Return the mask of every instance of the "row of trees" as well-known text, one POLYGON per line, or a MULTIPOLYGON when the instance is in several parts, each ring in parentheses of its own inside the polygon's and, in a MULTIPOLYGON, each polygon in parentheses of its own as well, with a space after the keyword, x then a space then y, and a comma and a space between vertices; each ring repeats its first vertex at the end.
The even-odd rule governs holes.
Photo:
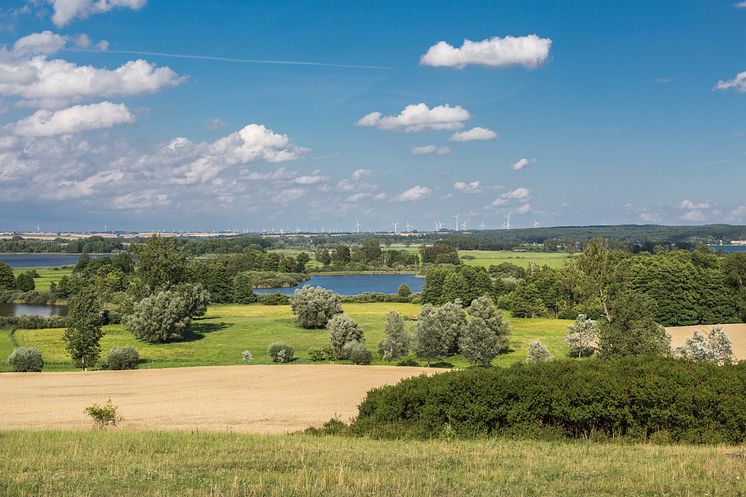
POLYGON ((8 291, 19 290, 17 291, 28 292, 34 290, 35 286, 34 278, 39 274, 32 270, 23 272, 15 276, 12 268, 8 264, 3 261, 0 261, 0 291, 4 290, 8 291))
POLYGON ((375 238, 370 237, 362 240, 359 245, 353 247, 345 244, 338 244, 332 249, 324 247, 317 249, 315 253, 316 260, 322 264, 325 270, 363 270, 417 268, 419 264, 419 257, 415 254, 406 251, 393 249, 383 250, 375 238))

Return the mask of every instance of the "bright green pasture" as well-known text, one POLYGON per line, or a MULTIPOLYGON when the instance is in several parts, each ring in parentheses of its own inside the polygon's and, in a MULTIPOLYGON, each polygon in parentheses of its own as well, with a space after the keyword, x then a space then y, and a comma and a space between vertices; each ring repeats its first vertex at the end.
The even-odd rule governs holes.
MULTIPOLYGON (((210 307, 206 316, 195 320, 189 335, 183 340, 165 344, 151 344, 137 340, 121 325, 107 326, 101 343, 104 354, 113 346, 132 346, 138 350, 144 362, 141 366, 146 368, 241 364, 241 352, 248 349, 253 355, 252 364, 266 364, 272 362, 266 353, 267 346, 274 342, 286 342, 295 348, 296 363, 309 363, 307 349, 313 346, 325 346, 328 342, 328 332, 324 330, 306 330, 297 326, 289 306, 239 305, 216 305, 210 307)), ((496 358, 495 365, 505 366, 525 359, 528 345, 533 339, 540 339, 556 357, 563 357, 568 353, 562 337, 570 321, 550 319, 517 319, 510 319, 512 328, 511 351, 496 358)), ((374 353, 375 363, 383 363, 377 353, 377 344, 383 337, 385 315, 392 309, 408 318, 419 313, 420 306, 415 304, 383 303, 363 304, 344 304, 344 311, 364 328, 367 345, 374 353)), ((40 330, 16 330, 14 337, 19 346, 34 346, 41 350, 46 363, 45 370, 73 370, 64 347, 61 328, 40 330)), ((466 362, 459 356, 446 360, 457 367, 467 366, 466 362)), ((414 321, 407 321, 407 328, 413 333, 414 321)))
POLYGON ((459 255, 465 264, 475 266, 488 267, 492 265, 497 265, 501 263, 508 262, 525 268, 531 263, 541 266, 546 265, 555 269, 561 267, 575 256, 565 252, 538 252, 504 251, 466 250, 460 250, 459 255))
POLYGON ((13 270, 15 275, 35 269, 39 273, 40 277, 34 279, 35 285, 35 289, 38 291, 48 291, 50 287, 50 282, 57 282, 64 276, 73 274, 73 266, 64 266, 62 267, 23 268, 14 268, 13 270))

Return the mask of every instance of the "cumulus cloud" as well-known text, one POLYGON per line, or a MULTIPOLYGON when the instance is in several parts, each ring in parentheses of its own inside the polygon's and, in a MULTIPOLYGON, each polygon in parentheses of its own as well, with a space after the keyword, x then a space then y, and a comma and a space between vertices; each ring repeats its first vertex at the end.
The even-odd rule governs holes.
POLYGON ((53 11, 52 19, 53 23, 59 27, 64 26, 76 19, 85 19, 93 15, 104 13, 116 8, 126 8, 138 10, 146 4, 148 0, 48 0, 48 3, 53 6, 53 11))
POLYGON ((691 210, 695 210, 708 209, 712 207, 711 203, 709 201, 699 202, 694 202, 688 199, 684 199, 678 206, 679 208, 684 209, 691 210))
POLYGON ((503 206, 514 200, 518 201, 522 203, 527 203, 531 198, 531 191, 524 187, 520 187, 508 192, 504 193, 497 197, 490 205, 493 206, 503 206))
POLYGON ((358 202, 366 199, 370 197, 370 194, 366 193, 358 193, 348 196, 345 200, 345 202, 352 203, 358 202))
POLYGON ((35 33, 22 37, 15 42, 10 53, 14 56, 39 55, 49 55, 57 52, 63 48, 67 41, 65 37, 47 30, 39 33, 35 33))
POLYGON ((428 145, 424 146, 413 147, 411 150, 411 154, 416 156, 421 155, 431 155, 429 154, 443 155, 447 154, 451 151, 449 147, 438 147, 434 145, 428 145))
POLYGON ((529 163, 529 161, 525 158, 521 158, 511 166, 513 170, 517 171, 522 169, 526 167, 529 163))
POLYGON ((356 181, 361 179, 365 177, 368 177, 372 175, 372 170, 368 169, 358 169, 352 172, 351 178, 356 181))
POLYGON ((690 210, 683 214, 681 217, 682 220, 693 222, 700 222, 706 220, 706 215, 703 211, 699 210, 690 210))
POLYGON ((214 118, 210 119, 205 122, 205 126, 207 129, 214 130, 214 131, 222 129, 226 127, 226 123, 222 120, 218 118, 214 118))
POLYGON ((39 110, 32 115, 17 122, 12 128, 14 134, 21 136, 32 136, 39 137, 71 134, 100 129, 104 129, 123 124, 132 124, 137 121, 125 104, 115 104, 108 101, 89 105, 78 105, 54 112, 45 110, 39 110))
POLYGON ((525 214, 529 213, 532 209, 532 207, 530 203, 524 203, 517 207, 513 212, 520 215, 521 214, 525 214))
POLYGON ((455 182, 453 186, 457 190, 464 193, 481 193, 481 185, 480 181, 473 181, 468 183, 464 182, 455 182))
MULTIPOLYGON (((727 218, 728 221, 741 223, 746 217, 746 206, 742 205, 733 209, 728 213, 727 218)), ((746 2, 745 5, 746 8, 746 2)))
POLYGON ((532 35, 516 37, 508 36, 503 38, 494 37, 480 41, 473 41, 465 39, 461 47, 457 48, 442 40, 430 48, 420 59, 420 65, 436 67, 448 67, 461 69, 468 65, 480 65, 494 68, 498 68, 519 65, 529 69, 534 69, 542 65, 547 60, 552 40, 547 38, 541 38, 536 35, 532 35))
POLYGON ((0 60, 0 96, 21 98, 26 105, 41 107, 59 107, 66 104, 98 98, 107 98, 119 96, 134 96, 153 93, 165 88, 179 85, 185 80, 168 67, 159 67, 140 59, 128 62, 113 70, 95 68, 91 66, 81 66, 59 59, 50 60, 40 55, 27 59, 0 60))
POLYGON ((739 73, 732 79, 728 80, 722 80, 717 82, 714 89, 720 91, 731 90, 731 89, 741 93, 746 93, 746 71, 739 73))
POLYGON ((424 103, 407 105, 397 116, 384 116, 379 112, 371 112, 356 122, 358 126, 373 127, 383 130, 413 132, 418 132, 432 130, 453 130, 462 128, 470 116, 469 112, 460 106, 441 105, 430 108, 424 103))
POLYGON ((401 202, 415 201, 423 199, 429 196, 433 192, 430 188, 423 186, 417 185, 417 186, 412 187, 395 197, 395 200, 401 202))
POLYGON ((142 210, 165 206, 171 202, 168 194, 160 192, 156 190, 149 189, 143 191, 133 192, 115 196, 111 201, 111 205, 114 209, 127 210, 142 210))
POLYGON ((494 131, 480 127, 471 128, 473 129, 455 133, 450 138, 451 141, 461 142, 491 140, 494 139, 498 136, 494 131))
POLYGON ((286 204, 296 200, 306 195, 308 191, 307 189, 299 188, 288 188, 280 191, 272 200, 273 202, 282 204, 286 204))
POLYGON ((294 179, 294 183, 302 185, 314 185, 326 182, 330 180, 329 176, 320 175, 320 171, 316 170, 310 175, 300 176, 294 179))

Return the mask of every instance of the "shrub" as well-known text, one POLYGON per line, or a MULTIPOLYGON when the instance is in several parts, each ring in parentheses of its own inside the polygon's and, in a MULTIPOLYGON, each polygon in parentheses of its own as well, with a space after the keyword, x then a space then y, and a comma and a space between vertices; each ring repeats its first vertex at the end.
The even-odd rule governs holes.
POLYGON ((410 296, 412 293, 412 291, 408 285, 404 283, 400 285, 396 294, 400 297, 406 298, 410 296))
POLYGON ((242 352, 242 361, 245 363, 247 363, 251 361, 252 359, 252 355, 250 351, 248 350, 246 350, 242 352))
POLYGON ((277 293, 272 294, 261 294, 257 296, 258 302, 264 305, 274 306, 279 305, 290 305, 291 300, 289 296, 283 294, 277 293))
POLYGON ((111 348, 106 357, 106 362, 108 369, 115 370, 120 370, 135 369, 139 366, 140 358, 139 353, 132 347, 122 347, 116 346, 111 348))
POLYGON ((97 428, 102 429, 109 425, 116 426, 122 419, 117 412, 117 407, 112 404, 111 399, 109 399, 105 405, 101 406, 95 403, 85 409, 88 414, 93 420, 97 428))
POLYGON ((336 357, 342 359, 347 357, 343 354, 345 345, 351 342, 360 342, 364 340, 364 331, 360 328, 356 322, 349 317, 343 314, 338 314, 328 321, 330 344, 336 353, 336 357))
POLYGON ((676 349, 675 353, 680 356, 686 359, 697 362, 708 362, 721 365, 733 363, 734 359, 731 341, 720 326, 714 326, 707 336, 698 331, 694 332, 693 336, 686 340, 685 345, 676 349))
POLYGON ((35 284, 33 276, 26 272, 19 274, 16 279, 15 287, 19 290, 25 292, 29 292, 35 290, 35 284))
POLYGON ((595 321, 589 318, 584 314, 578 315, 573 324, 569 326, 564 339, 572 355, 576 355, 580 357, 589 356, 597 352, 599 348, 599 338, 598 329, 595 321))
POLYGON ((327 360, 333 360, 337 357, 334 350, 330 345, 325 347, 310 347, 307 352, 311 361, 317 362, 327 360))
POLYGON ((276 342, 270 345, 267 350, 267 354, 272 358, 273 362, 282 363, 288 363, 294 360, 294 349, 289 344, 276 342))
POLYGON ((547 348, 538 340, 534 340, 529 344, 527 357, 526 362, 530 363, 547 362, 552 360, 553 358, 551 354, 547 348))
POLYGON ((397 366, 410 367, 419 367, 420 365, 417 361, 411 358, 408 358, 401 361, 400 361, 396 364, 397 366))
POLYGON ((391 311, 387 314, 385 322, 384 331, 387 337, 379 342, 379 352, 383 360, 389 361, 407 355, 409 351, 409 336, 405 329, 403 319, 401 315, 395 311, 391 311))
POLYGON ((311 287, 307 285, 300 290, 296 290, 291 300, 291 306, 299 325, 304 328, 311 329, 324 328, 330 319, 336 315, 342 313, 339 296, 328 290, 320 287, 311 287))
POLYGON ((37 348, 31 347, 18 347, 11 353, 7 360, 7 363, 12 371, 19 372, 38 372, 42 371, 44 364, 41 352, 37 348))
POLYGON ((353 364, 362 365, 360 364, 369 365, 372 361, 372 353, 367 349, 363 343, 356 341, 345 343, 343 352, 344 357, 350 360, 353 364))
POLYGON ((383 438, 430 438, 445 435, 447 426, 458 437, 513 435, 537 438, 603 438, 620 437, 632 440, 651 440, 664 435, 673 442, 743 444, 746 440, 746 364, 717 366, 661 357, 628 357, 603 360, 581 361, 554 361, 532 364, 518 364, 508 368, 481 369, 477 368, 406 379, 395 385, 372 389, 361 404, 352 428, 355 434, 383 438))

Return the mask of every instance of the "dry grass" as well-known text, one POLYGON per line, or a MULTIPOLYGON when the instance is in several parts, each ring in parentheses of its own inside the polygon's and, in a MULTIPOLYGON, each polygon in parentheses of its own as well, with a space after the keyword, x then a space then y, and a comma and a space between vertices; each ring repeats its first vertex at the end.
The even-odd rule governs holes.
MULTIPOLYGON (((736 360, 746 360, 746 324, 727 324, 722 326, 724 330, 731 340, 736 360)), ((669 327, 665 329, 672 335, 672 347, 676 347, 683 346, 688 338, 692 336, 695 330, 706 334, 710 331, 713 325, 696 325, 694 326, 669 327)))
POLYGON ((406 367, 334 365, 256 365, 252 366, 237 366, 64 373, 9 373, 0 375, 0 390, 4 400, 0 404, 0 429, 26 429, 33 428, 78 429, 91 427, 92 423, 85 413, 85 408, 94 403, 103 403, 110 399, 118 408, 125 428, 166 430, 185 429, 225 430, 260 433, 285 433, 320 425, 337 415, 345 421, 357 414, 357 406, 371 388, 397 382, 401 379, 433 370, 406 367))

